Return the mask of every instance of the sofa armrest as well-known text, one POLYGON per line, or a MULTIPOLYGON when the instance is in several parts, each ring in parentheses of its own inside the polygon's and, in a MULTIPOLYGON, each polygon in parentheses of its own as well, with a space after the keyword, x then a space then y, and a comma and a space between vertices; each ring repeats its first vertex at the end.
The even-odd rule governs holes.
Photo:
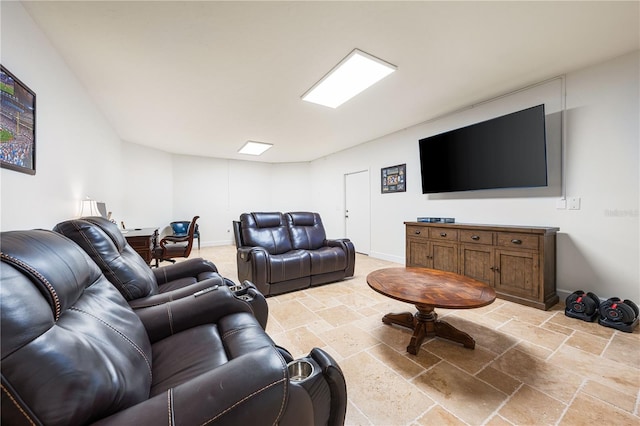
POLYGON ((342 239, 327 239, 324 241, 324 245, 332 247, 342 247, 346 252, 347 250, 347 244, 352 242, 348 239, 344 238, 342 239))
POLYGON ((345 272, 345 277, 349 277, 354 275, 355 265, 355 248, 352 242, 346 238, 341 239, 329 239, 325 240, 325 245, 332 247, 341 247, 344 251, 346 255, 347 259, 347 266, 345 272))
POLYGON ((238 357, 215 369, 155 396, 141 403, 93 423, 97 426, 120 425, 154 426, 164 424, 191 425, 278 424, 287 406, 288 392, 288 375, 286 364, 274 346, 268 346, 238 357))
POLYGON ((237 249, 237 265, 238 279, 240 282, 249 281, 253 283, 264 296, 269 295, 269 283, 268 264, 269 254, 267 250, 261 247, 254 247, 244 246, 237 249))
POLYGON ((244 261, 249 261, 253 257, 264 257, 265 259, 269 256, 269 252, 265 248, 257 246, 242 246, 237 249, 238 258, 244 261))
POLYGON ((217 280, 212 280, 211 285, 206 288, 186 297, 161 304, 138 309, 134 311, 141 319, 152 343, 184 330, 200 325, 218 322, 220 318, 234 313, 243 312, 250 313, 253 317, 253 310, 249 304, 237 298, 226 285, 219 285, 217 280))
POLYGON ((201 273, 212 272, 218 272, 217 268, 213 262, 200 258, 193 258, 195 259, 190 259, 160 268, 153 269, 158 285, 161 285, 174 280, 189 276, 196 277, 201 273))

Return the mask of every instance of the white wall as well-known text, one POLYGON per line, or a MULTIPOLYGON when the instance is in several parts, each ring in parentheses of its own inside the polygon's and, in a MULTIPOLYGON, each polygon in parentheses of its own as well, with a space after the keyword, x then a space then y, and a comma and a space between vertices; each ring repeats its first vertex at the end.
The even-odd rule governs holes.
POLYGON ((255 211, 290 211, 307 209, 311 202, 308 163, 274 164, 179 155, 173 155, 173 191, 173 220, 189 220, 196 215, 200 216, 198 223, 200 227, 202 245, 217 245, 233 243, 232 220, 238 220, 241 213, 255 211))
POLYGON ((558 79, 424 123, 312 162, 311 169, 314 197, 312 208, 321 212, 327 228, 344 230, 344 174, 369 168, 371 179, 371 256, 404 262, 404 221, 415 221, 418 216, 455 217, 457 222, 549 226, 560 227, 557 245, 557 288, 569 293, 577 289, 594 292, 601 297, 618 296, 640 301, 639 246, 639 85, 639 54, 636 52, 566 76, 567 104, 565 166, 566 196, 581 198, 581 210, 557 210, 556 204, 563 194, 560 175, 561 164, 558 113, 562 106, 562 81, 558 79), (541 188, 478 191, 463 193, 422 195, 421 190, 418 139, 534 105, 545 102, 547 117, 555 126, 550 130, 549 153, 550 187, 541 188), (407 163, 407 193, 380 194, 379 168, 407 163))
POLYGON ((121 209, 114 212, 114 217, 119 225, 122 220, 128 228, 141 228, 158 226, 162 224, 168 224, 173 220, 174 181, 173 162, 172 155, 168 153, 136 144, 122 142, 122 161, 113 165, 113 171, 123 175, 123 186, 119 189, 123 198, 123 204, 121 209))
POLYGON ((0 204, 0 226, 1 230, 40 228, 50 228, 59 222, 74 216, 79 212, 80 200, 87 196, 108 203, 109 210, 120 211, 123 204, 123 177, 117 164, 121 162, 121 141, 95 107, 85 91, 19 2, 4 2, 0 4, 1 16, 1 63, 27 86, 36 93, 36 172, 35 176, 4 169, 0 170, 1 191, 0 204))

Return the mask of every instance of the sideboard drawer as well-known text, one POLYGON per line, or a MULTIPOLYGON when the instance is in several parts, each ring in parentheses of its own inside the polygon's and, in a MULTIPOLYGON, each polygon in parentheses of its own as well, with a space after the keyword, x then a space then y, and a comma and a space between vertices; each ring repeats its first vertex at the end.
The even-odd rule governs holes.
POLYGON ((489 231, 475 230, 460 230, 460 242, 465 243, 484 244, 489 245, 493 245, 493 232, 489 231))
POLYGON ((441 228, 429 228, 429 236, 431 239, 435 239, 451 241, 457 241, 458 231, 457 229, 441 228))
POLYGON ((537 250, 538 248, 538 237, 534 235, 518 233, 498 233, 498 238, 497 245, 502 247, 519 248, 537 250))
POLYGON ((429 230, 423 227, 417 226, 407 226, 406 229, 406 235, 409 237, 426 238, 424 239, 428 238, 428 236, 429 230))

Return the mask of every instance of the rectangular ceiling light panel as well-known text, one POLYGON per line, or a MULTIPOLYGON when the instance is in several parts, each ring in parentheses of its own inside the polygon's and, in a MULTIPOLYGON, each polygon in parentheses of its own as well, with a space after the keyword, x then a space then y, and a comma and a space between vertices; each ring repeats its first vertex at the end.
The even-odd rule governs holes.
POLYGON ((251 141, 247 141, 243 147, 237 152, 241 154, 256 155, 260 155, 273 146, 273 144, 266 143, 262 142, 251 141))
POLYGON ((355 49, 324 77, 302 96, 303 100, 333 108, 337 107, 385 77, 395 71, 397 67, 357 49, 355 49))

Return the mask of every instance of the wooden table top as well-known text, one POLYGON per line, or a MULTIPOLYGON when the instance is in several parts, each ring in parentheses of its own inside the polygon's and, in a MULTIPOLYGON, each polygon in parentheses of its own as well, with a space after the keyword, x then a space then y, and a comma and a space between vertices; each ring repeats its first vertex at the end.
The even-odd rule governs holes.
POLYGON ((367 283, 374 290, 388 297, 408 303, 444 308, 459 309, 482 307, 491 304, 495 299, 496 295, 494 289, 484 283, 469 277, 445 271, 415 267, 399 267, 382 269, 371 272, 367 277, 367 283))

